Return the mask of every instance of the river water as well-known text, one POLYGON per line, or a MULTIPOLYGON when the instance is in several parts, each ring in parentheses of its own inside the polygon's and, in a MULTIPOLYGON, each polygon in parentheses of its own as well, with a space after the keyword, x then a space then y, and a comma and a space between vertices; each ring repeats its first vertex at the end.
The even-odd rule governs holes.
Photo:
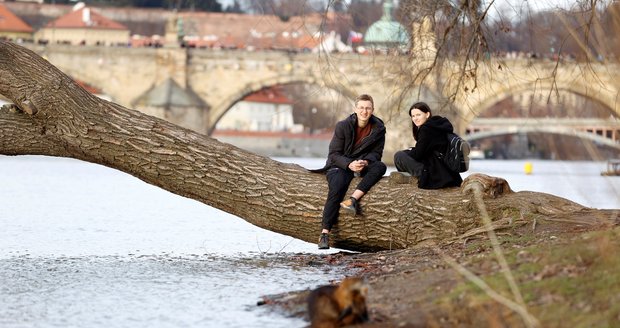
MULTIPOLYGON (((316 244, 304 242, 255 227, 236 217, 150 185, 124 173, 101 166, 69 159, 29 156, 12 157, 0 156, 0 310, 0 327, 302 327, 308 324, 301 319, 285 317, 256 306, 260 296, 315 287, 343 277, 344 272, 336 268, 300 265, 290 260, 297 254, 330 254, 339 250, 318 251, 316 244)), ((587 162, 531 161, 533 174, 524 174, 524 161, 472 161, 471 171, 506 178, 514 191, 529 190, 551 193, 591 207, 620 209, 620 177, 601 177, 605 163, 587 162)), ((309 167, 320 167, 325 159, 280 158, 281 161, 294 162, 309 167)))

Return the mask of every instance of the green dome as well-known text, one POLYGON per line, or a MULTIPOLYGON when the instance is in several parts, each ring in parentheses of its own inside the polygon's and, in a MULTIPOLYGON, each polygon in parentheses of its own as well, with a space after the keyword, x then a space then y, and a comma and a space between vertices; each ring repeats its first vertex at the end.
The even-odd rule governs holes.
POLYGON ((364 43, 371 46, 384 47, 398 47, 406 49, 409 47, 410 41, 408 33, 402 25, 393 19, 391 13, 393 5, 390 0, 386 0, 383 5, 383 15, 381 19, 370 26, 366 32, 364 38, 364 43))

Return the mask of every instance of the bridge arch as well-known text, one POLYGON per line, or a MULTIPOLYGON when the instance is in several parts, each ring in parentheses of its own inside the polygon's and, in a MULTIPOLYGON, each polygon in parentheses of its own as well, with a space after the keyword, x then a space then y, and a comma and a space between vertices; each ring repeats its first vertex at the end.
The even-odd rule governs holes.
POLYGON ((565 81, 561 79, 554 80, 550 79, 511 84, 508 86, 503 85, 500 87, 490 87, 493 92, 488 92, 489 96, 472 106, 477 109, 464 109, 463 115, 466 124, 471 123, 474 119, 500 101, 511 95, 514 95, 532 90, 541 91, 556 92, 553 90, 566 91, 594 101, 609 109, 610 113, 617 117, 620 117, 620 108, 616 103, 616 99, 619 95, 611 90, 604 90, 606 94, 602 92, 595 92, 591 86, 587 84, 585 80, 577 81, 565 81))
POLYGON ((258 91, 264 88, 279 85, 299 83, 316 85, 320 87, 334 90, 339 93, 352 100, 356 98, 357 94, 349 87, 342 85, 329 85, 322 79, 318 79, 312 76, 277 76, 249 83, 238 89, 230 95, 217 104, 211 107, 209 114, 209 120, 207 128, 207 135, 211 135, 220 119, 232 108, 234 104, 240 101, 246 96, 258 91))

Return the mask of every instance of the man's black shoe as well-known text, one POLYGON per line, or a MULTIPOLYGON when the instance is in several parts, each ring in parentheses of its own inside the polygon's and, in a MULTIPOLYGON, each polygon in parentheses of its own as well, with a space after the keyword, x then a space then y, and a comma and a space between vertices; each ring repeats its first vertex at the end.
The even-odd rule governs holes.
POLYGON ((358 200, 353 197, 350 197, 349 199, 342 202, 340 204, 341 207, 351 212, 355 215, 357 215, 361 214, 361 208, 359 204, 358 200))
POLYGON ((320 238, 318 244, 318 248, 321 249, 329 249, 329 238, 327 233, 321 233, 320 238))

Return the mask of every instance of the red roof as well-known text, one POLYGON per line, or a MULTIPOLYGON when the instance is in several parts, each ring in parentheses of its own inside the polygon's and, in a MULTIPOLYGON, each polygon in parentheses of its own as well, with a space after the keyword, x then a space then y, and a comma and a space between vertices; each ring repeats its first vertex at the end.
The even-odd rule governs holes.
POLYGON ((61 28, 80 28, 101 29, 124 30, 128 30, 128 28, 121 24, 105 17, 90 8, 85 7, 66 14, 47 24, 46 27, 61 28))
POLYGON ((0 4, 0 32, 17 32, 32 33, 34 29, 31 27, 18 17, 10 11, 2 4, 0 4))
POLYGON ((74 79, 75 82, 83 88, 92 94, 96 94, 95 95, 104 93, 99 89, 87 83, 80 80, 74 79))
POLYGON ((317 32, 321 29, 323 17, 319 15, 307 15, 303 17, 293 16, 286 22, 273 15, 249 15, 224 13, 184 12, 177 16, 184 21, 184 32, 186 36, 186 41, 189 46, 202 47, 245 48, 251 47, 258 50, 263 49, 312 49, 320 43, 317 32))
POLYGON ((273 87, 271 88, 266 88, 262 89, 243 98, 243 101, 260 103, 281 104, 293 104, 293 101, 288 98, 282 91, 279 87, 273 87))

